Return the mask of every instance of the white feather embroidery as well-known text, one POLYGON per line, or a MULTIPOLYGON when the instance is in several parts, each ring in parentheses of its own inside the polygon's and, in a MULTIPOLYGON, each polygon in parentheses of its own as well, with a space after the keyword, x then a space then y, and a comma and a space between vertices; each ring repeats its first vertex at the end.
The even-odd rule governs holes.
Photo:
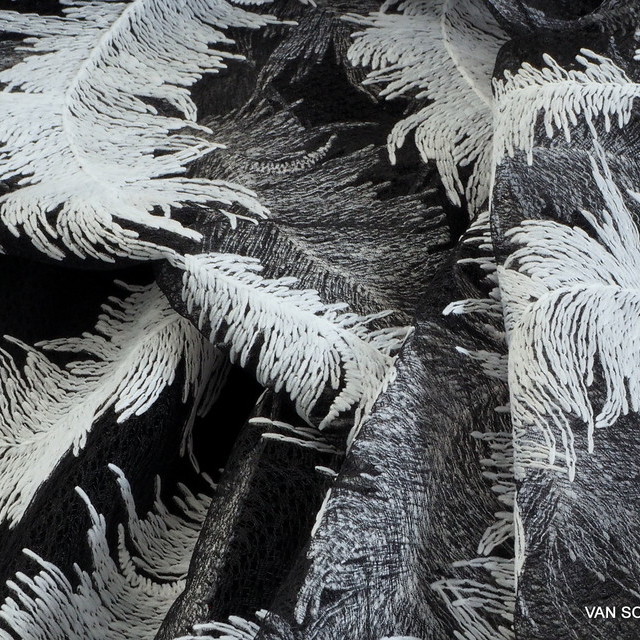
POLYGON ((403 145, 407 135, 414 130, 416 143, 424 161, 435 160, 449 197, 456 204, 460 205, 460 194, 465 194, 472 211, 476 210, 488 199, 491 174, 491 147, 493 116, 492 108, 491 79, 498 51, 507 38, 481 0, 435 0, 428 2, 417 0, 390 0, 383 4, 380 11, 365 17, 350 15, 350 19, 368 28, 354 35, 355 41, 347 52, 353 64, 372 68, 365 83, 385 85, 380 94, 388 99, 406 95, 430 102, 397 124, 389 136, 390 157, 395 161, 395 150, 403 145), (475 165, 465 189, 459 174, 459 167, 475 165))
MULTIPOLYGON (((478 545, 478 557, 471 560, 456 562, 453 567, 483 569, 487 577, 484 582, 468 579, 442 579, 431 586, 441 597, 461 630, 453 633, 460 640, 511 640, 515 637, 513 627, 516 589, 514 559, 493 555, 499 546, 514 538, 514 516, 516 493, 513 469, 514 449, 511 431, 503 432, 473 432, 473 437, 487 444, 491 455, 480 461, 485 470, 483 474, 492 484, 492 490, 505 508, 495 513, 495 522, 486 529, 478 545), (496 614, 502 622, 496 624, 496 614)), ((506 382, 508 374, 506 335, 495 328, 494 324, 501 323, 503 313, 491 232, 489 212, 481 212, 467 232, 464 244, 473 245, 479 250, 480 256, 460 260, 458 264, 474 264, 486 273, 486 281, 493 287, 488 298, 480 299, 474 298, 453 302, 444 310, 444 314, 464 315, 483 332, 491 336, 500 344, 504 344, 504 353, 489 351, 470 351, 457 347, 459 351, 480 362, 486 375, 506 382)), ((509 407, 496 407, 496 411, 507 412, 509 407)))
POLYGON ((188 204, 206 205, 218 202, 233 224, 237 216, 224 207, 240 206, 251 216, 265 216, 265 211, 250 191, 229 182, 184 178, 186 164, 219 147, 198 137, 199 131, 209 131, 195 123, 196 110, 187 89, 205 73, 217 72, 233 54, 209 47, 210 43, 226 47, 234 42, 222 33, 229 27, 255 28, 278 21, 270 16, 252 13, 225 0, 135 0, 131 3, 66 1, 62 17, 0 12, 0 30, 28 35, 28 58, 0 73, 5 89, 0 94, 0 180, 17 179, 17 188, 0 198, 0 220, 16 237, 24 232, 38 249, 56 260, 65 257, 65 247, 78 256, 113 261, 116 256, 145 259, 162 257, 166 251, 162 243, 180 236, 198 240, 201 236, 170 217, 170 209, 188 204), (177 115, 162 115, 144 99, 159 100, 170 106, 177 115), (135 225, 158 231, 153 241, 140 240, 135 225))
POLYGON ((198 313, 198 326, 209 335, 214 344, 221 343, 229 347, 232 362, 245 366, 250 357, 257 357, 256 374, 259 383, 287 393, 295 403, 298 413, 308 421, 324 393, 331 394, 331 405, 318 424, 322 429, 343 412, 355 409, 355 424, 359 423, 375 401, 392 371, 394 359, 391 354, 399 349, 410 331, 408 327, 372 330, 367 325, 386 313, 363 317, 343 312, 344 304, 324 305, 316 291, 295 289, 296 278, 265 279, 259 273, 261 266, 257 260, 232 254, 202 254, 184 257, 183 295, 189 311, 198 313))
MULTIPOLYGON (((174 640, 254 640, 260 630, 259 625, 254 622, 238 616, 228 616, 228 622, 217 622, 200 624, 194 625, 193 630, 196 635, 184 636, 174 640)), ((256 616, 262 618, 267 614, 265 610, 257 612, 256 616)))
MULTIPOLYGON (((640 335, 634 320, 640 312, 640 234, 620 191, 614 182, 602 150, 597 148, 597 158, 591 158, 594 180, 603 197, 604 207, 598 215, 582 210, 582 215, 592 230, 591 234, 578 227, 570 227, 551 220, 526 220, 506 234, 518 248, 508 257, 499 273, 510 345, 509 379, 515 428, 526 432, 528 440, 516 437, 516 473, 521 476, 528 466, 550 467, 556 459, 558 439, 564 448, 558 456, 566 464, 570 478, 574 478, 576 461, 573 430, 578 421, 587 426, 588 451, 594 451, 594 430, 612 425, 621 415, 640 410, 640 335), (596 413, 588 394, 594 380, 596 365, 603 379, 604 399, 596 413)), ((634 200, 640 200, 640 195, 631 193, 634 200)))
POLYGON ((88 508, 92 524, 88 536, 94 567, 90 574, 75 566, 79 583, 75 589, 60 569, 31 552, 25 552, 42 567, 33 579, 21 573, 7 583, 16 596, 7 598, 0 608, 0 616, 20 640, 152 640, 171 605, 184 588, 187 567, 211 499, 209 495, 192 493, 185 487, 181 488, 182 496, 174 498, 179 507, 178 514, 172 514, 159 498, 159 487, 153 510, 142 520, 136 513, 130 487, 121 470, 110 464, 116 474, 129 516, 127 528, 133 556, 127 548, 124 525, 119 525, 118 562, 110 556, 105 518, 97 512, 84 492, 78 489, 88 508))
POLYGON ((3 463, 0 478, 0 521, 7 520, 12 525, 21 518, 38 489, 53 471, 63 456, 71 451, 77 455, 83 447, 95 421, 111 407, 118 415, 119 422, 143 413, 156 401, 163 389, 174 381, 176 369, 184 361, 185 381, 183 399, 193 398, 195 408, 207 401, 207 392, 212 391, 209 382, 224 361, 222 355, 206 341, 192 324, 174 311, 156 285, 146 287, 130 287, 131 294, 124 300, 112 299, 97 323, 95 334, 85 334, 81 337, 43 342, 36 346, 53 351, 84 354, 83 359, 69 363, 65 368, 58 367, 39 351, 12 339, 7 339, 24 349, 25 365, 20 371, 9 352, 0 348, 0 457, 3 463))
POLYGON ((640 97, 640 85, 634 82, 608 58, 583 48, 576 60, 584 69, 565 70, 550 56, 545 54, 543 58, 547 66, 539 70, 527 62, 514 74, 505 70, 505 80, 494 80, 496 107, 495 160, 498 164, 507 153, 511 158, 518 149, 526 151, 529 164, 533 161, 533 152, 535 128, 540 112, 544 114, 543 122, 547 136, 552 139, 556 130, 562 131, 567 141, 571 140, 571 128, 577 125, 579 116, 583 116, 593 136, 597 138, 594 122, 598 117, 603 117, 606 130, 610 131, 612 119, 621 128, 630 120, 635 98, 640 97))

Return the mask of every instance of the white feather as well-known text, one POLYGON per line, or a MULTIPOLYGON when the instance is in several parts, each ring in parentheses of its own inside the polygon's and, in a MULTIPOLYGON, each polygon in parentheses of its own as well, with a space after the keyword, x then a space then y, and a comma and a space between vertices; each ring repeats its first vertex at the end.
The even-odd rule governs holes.
POLYGON ((110 466, 116 474, 129 514, 128 528, 134 555, 130 555, 125 544, 124 526, 120 526, 119 555, 117 562, 112 558, 107 540, 107 527, 104 517, 97 512, 84 492, 78 489, 88 508, 92 525, 87 535, 94 567, 90 574, 75 566, 79 584, 75 589, 60 569, 31 552, 26 552, 42 569, 32 578, 20 572, 8 585, 14 596, 7 598, 0 608, 0 616, 20 640, 152 640, 171 605, 184 588, 187 566, 211 499, 202 493, 196 496, 185 490, 190 507, 175 515, 157 498, 153 510, 143 520, 136 514, 130 487, 119 468, 110 466))
MULTIPOLYGON (((582 215, 593 231, 591 235, 578 227, 571 227, 552 220, 527 220, 508 232, 508 239, 518 247, 508 258, 499 273, 510 341, 509 378, 515 427, 525 431, 530 442, 516 440, 516 472, 521 475, 526 467, 540 462, 541 450, 546 451, 546 465, 554 465, 558 443, 562 443, 562 456, 571 478, 575 475, 576 460, 574 427, 576 423, 586 425, 587 449, 594 451, 594 430, 612 425, 621 416, 640 409, 640 333, 635 320, 640 312, 640 236, 636 223, 612 177, 603 152, 597 147, 597 158, 591 158, 594 179, 605 205, 598 215, 582 210, 582 215), (589 389, 593 385, 596 361, 602 374, 604 395, 603 404, 596 413, 589 397, 589 389)), ((630 194, 637 201, 639 194, 630 194)))
POLYGON ((403 145, 407 135, 415 130, 416 144, 425 162, 435 160, 449 197, 456 204, 460 204, 460 194, 465 194, 472 210, 477 210, 488 199, 491 174, 492 105, 491 80, 497 54, 506 37, 483 2, 479 0, 391 0, 383 4, 381 10, 366 17, 350 15, 350 19, 368 28, 354 35, 355 40, 348 52, 351 63, 372 69, 365 83, 384 86, 380 94, 390 100, 401 95, 431 102, 399 122, 390 134, 388 143, 391 157, 395 162, 395 151, 403 145), (459 174, 459 167, 475 165, 465 189, 459 174))
POLYGON ((194 625, 194 632, 198 635, 183 637, 174 640, 254 640, 260 630, 259 625, 252 621, 247 620, 238 616, 228 616, 228 622, 214 622, 194 625))
MULTIPOLYGON (((224 69, 224 60, 238 57, 210 44, 226 47, 234 43, 223 33, 227 28, 255 28, 277 21, 273 17, 249 12, 227 0, 135 0, 131 3, 66 0, 62 18, 0 11, 0 30, 27 35, 27 58, 0 73, 5 89, 0 94, 0 180, 18 180, 16 188, 0 198, 0 221, 17 236, 24 233, 38 249, 54 259, 64 258, 66 249, 81 257, 89 256, 112 262, 117 255, 140 259, 159 258, 167 252, 165 244, 181 236, 197 240, 201 236, 170 217, 170 209, 188 204, 240 206, 253 216, 263 216, 265 212, 252 193, 242 187, 225 182, 182 177, 187 164, 220 146, 204 141, 197 133, 208 130, 196 125, 196 109, 188 90, 202 75, 224 69), (162 116, 146 99, 162 100, 173 108, 177 115, 162 116), (131 224, 162 232, 153 241, 141 240, 131 224)), ((235 216, 223 207, 221 211, 235 222, 235 216)))
POLYGON ((527 152, 528 163, 532 164, 535 129, 540 114, 542 113, 545 132, 551 139, 557 130, 563 132, 567 141, 571 140, 571 129, 578 125, 581 116, 597 139, 595 121, 600 117, 604 119, 605 130, 609 131, 613 120, 621 128, 630 120, 635 99, 640 96, 640 85, 634 82, 611 60, 588 49, 582 49, 576 60, 584 69, 565 70, 548 54, 542 56, 547 66, 539 70, 526 62, 515 74, 505 70, 505 80, 494 80, 496 106, 495 139, 495 162, 499 163, 506 155, 513 156, 518 149, 527 152))
POLYGON ((371 321, 384 317, 384 313, 365 317, 343 312, 345 304, 325 305, 316 291, 295 289, 296 278, 265 279, 259 273, 261 266, 257 260, 233 254, 202 254, 187 256, 183 262, 183 296, 189 311, 198 314, 198 326, 209 335, 214 344, 220 343, 229 347, 231 360, 245 367, 250 357, 257 356, 256 376, 259 383, 287 393, 295 403, 299 414, 309 421, 324 391, 331 395, 331 404, 318 424, 322 429, 344 412, 355 409, 355 422, 360 423, 378 396, 392 370, 394 359, 392 353, 398 350, 410 331, 408 327, 372 330, 367 326, 371 321))
POLYGON ((130 287, 130 295, 124 300, 113 298, 98 321, 95 334, 40 343, 41 348, 61 352, 83 354, 83 359, 72 362, 62 368, 50 361, 42 352, 12 339, 8 339, 24 349, 25 364, 20 371, 9 352, 0 348, 0 457, 3 463, 0 478, 0 521, 8 520, 12 526, 20 519, 38 490, 67 453, 79 454, 94 423, 109 409, 114 409, 120 422, 143 413, 157 400, 164 388, 173 383, 178 366, 184 362, 186 371, 183 399, 193 398, 195 403, 204 402, 209 381, 223 361, 221 354, 205 340, 192 324, 174 311, 156 285, 146 287, 130 287))
MULTIPOLYGON (((182 483, 178 488, 181 493, 173 498, 173 502, 179 507, 180 515, 172 514, 160 497, 160 479, 156 478, 156 496, 152 511, 143 518, 138 517, 130 486, 123 472, 113 464, 108 467, 115 473, 128 514, 127 526, 120 524, 118 528, 118 547, 119 563, 123 570, 130 574, 143 573, 159 582, 171 582, 182 581, 188 573, 190 558, 189 550, 193 549, 198 538, 211 501, 210 496, 202 493, 195 495, 182 483), (127 547, 126 532, 137 555, 131 556, 127 547)), ((211 494, 216 488, 208 476, 203 474, 203 478, 209 485, 211 494)))

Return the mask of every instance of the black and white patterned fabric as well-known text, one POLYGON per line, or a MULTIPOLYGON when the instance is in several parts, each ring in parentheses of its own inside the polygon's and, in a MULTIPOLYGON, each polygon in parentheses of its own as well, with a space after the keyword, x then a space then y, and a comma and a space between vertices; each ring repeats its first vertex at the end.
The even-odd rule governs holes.
POLYGON ((2 0, 0 15, 0 640, 637 640, 640 632, 640 148, 640 6, 632 0, 132 0, 2 0))

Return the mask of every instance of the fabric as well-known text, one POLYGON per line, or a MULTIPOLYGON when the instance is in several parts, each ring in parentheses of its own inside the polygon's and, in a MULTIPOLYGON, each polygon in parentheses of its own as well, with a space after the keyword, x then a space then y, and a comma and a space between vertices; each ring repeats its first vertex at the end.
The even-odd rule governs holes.
POLYGON ((0 3, 0 506, 0 640, 636 640, 640 633, 640 455, 637 435, 640 406, 640 65, 640 10, 634 0, 273 0, 7 0, 0 3))

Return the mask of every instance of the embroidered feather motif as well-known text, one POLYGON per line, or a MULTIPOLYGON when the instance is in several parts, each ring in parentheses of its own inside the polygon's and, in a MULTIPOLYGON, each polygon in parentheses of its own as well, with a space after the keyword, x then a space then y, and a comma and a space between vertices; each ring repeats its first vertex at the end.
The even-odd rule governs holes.
POLYGON ((533 163, 533 152, 535 128, 541 111, 544 116, 543 122, 547 136, 551 139, 557 130, 562 131, 567 141, 571 141, 571 128, 579 124, 578 117, 582 116, 594 138, 598 138, 594 122, 599 116, 604 119, 605 129, 609 132, 613 120, 621 128, 630 120, 635 99, 640 97, 640 85, 632 81, 612 60, 587 49, 582 49, 576 60, 584 69, 565 70, 550 56, 545 54, 543 58, 547 66, 539 70, 526 62, 515 74, 505 71, 505 80, 494 80, 496 108, 495 160, 498 164, 505 155, 513 156, 517 150, 525 150, 529 164, 533 163))
MULTIPOLYGON (((185 487, 181 487, 181 495, 174 498, 179 510, 173 514, 159 497, 159 481, 153 510, 144 519, 137 516, 130 487, 121 470, 110 464, 117 478, 129 516, 127 526, 118 525, 118 562, 110 555, 105 518, 96 511, 84 491, 77 489, 87 505, 92 525, 87 535, 94 567, 90 574, 76 566, 79 584, 75 589, 60 569, 31 552, 26 552, 41 568, 33 579, 20 572, 8 585, 16 596, 7 598, 0 608, 0 616, 20 640, 152 640, 162 619, 184 587, 188 564, 211 499, 210 495, 194 494, 185 487), (127 546, 125 527, 128 532, 131 552, 127 546)), ((0 639, 13 640, 11 636, 0 631, 0 639)))
MULTIPOLYGON (((596 157, 591 159, 594 180, 602 196, 605 207, 597 214, 582 210, 582 216, 592 230, 591 234, 578 227, 570 227, 551 220, 526 220, 506 234, 517 248, 498 271, 510 341, 509 381, 511 390, 514 427, 524 435, 516 440, 516 472, 521 477, 527 467, 551 468, 557 457, 566 465, 570 479, 575 476, 577 458, 574 443, 576 421, 586 425, 588 451, 593 452, 595 430, 613 425, 621 415, 640 410, 640 344, 636 323, 629 320, 640 313, 640 233, 620 191, 614 182, 602 150, 596 146, 596 157), (596 411, 589 396, 589 390, 595 379, 597 365, 606 391, 601 407, 596 411), (562 444, 562 451, 557 453, 558 441, 562 444)), ((640 194, 629 193, 635 201, 640 201, 640 194)))
POLYGON ((403 145, 408 134, 415 130, 416 143, 424 162, 435 160, 450 200, 460 206, 460 195, 465 194, 472 211, 478 210, 489 194, 491 175, 491 142, 493 130, 491 79, 497 54, 506 37, 485 5, 479 0, 434 0, 430 2, 389 0, 382 5, 381 10, 366 17, 350 15, 349 19, 367 28, 354 35, 355 41, 349 50, 349 59, 353 64, 372 68, 365 83, 384 86, 379 95, 388 99, 406 95, 429 103, 396 124, 389 137, 388 142, 391 159, 395 162, 395 151, 403 145), (474 165, 466 187, 460 177, 459 168, 474 165))
POLYGON ((8 351, 0 348, 0 454, 4 469, 0 477, 0 520, 8 520, 12 526, 21 518, 39 487, 47 479, 63 456, 71 451, 77 455, 84 446, 88 434, 96 420, 111 408, 117 413, 119 422, 143 413, 157 400, 163 389, 173 383, 177 367, 184 362, 186 378, 182 400, 193 399, 195 412, 216 390, 209 384, 225 361, 222 355, 206 341, 190 322, 173 311, 156 285, 146 287, 129 287, 131 294, 123 300, 113 299, 97 323, 95 334, 85 334, 81 337, 44 342, 37 345, 43 349, 67 353, 81 353, 85 357, 62 368, 54 364, 41 352, 15 340, 6 338, 24 349, 25 364, 21 371, 8 351))
POLYGON ((197 136, 208 129, 196 125, 196 109, 187 89, 203 75, 224 68, 224 60, 239 57, 220 49, 209 49, 210 43, 225 47, 234 43, 222 32, 229 28, 256 28, 277 22, 273 17, 250 12, 225 0, 135 0, 129 3, 65 1, 62 18, 0 11, 0 30, 27 35, 28 55, 23 61, 0 73, 5 89, 0 94, 0 143, 0 180, 15 180, 15 189, 0 198, 0 220, 16 237, 24 233, 38 249, 53 259, 63 259, 66 249, 79 256, 111 261, 117 256, 150 260, 166 255, 166 245, 185 237, 197 241, 201 236, 170 217, 170 209, 190 204, 203 206, 218 203, 234 225, 237 215, 228 209, 238 206, 251 216, 264 217, 265 211, 248 189, 222 181, 184 178, 185 165, 219 147, 197 136), (161 115, 148 99, 168 105, 175 115, 161 115), (155 230, 154 241, 141 239, 135 227, 155 230))
MULTIPOLYGON (((174 640, 254 640, 261 629, 258 624, 250 620, 236 616, 229 616, 228 622, 221 622, 207 623, 194 625, 193 632, 198 635, 185 636, 174 640)), ((256 613, 256 617, 262 620, 267 612, 263 610, 256 613)))
POLYGON ((203 254, 186 256, 180 267, 184 269, 183 296, 189 313, 195 316, 198 326, 210 337, 211 343, 229 346, 231 361, 245 366, 250 358, 257 358, 256 375, 259 383, 287 393, 295 403, 297 411, 305 420, 324 428, 342 413, 353 410, 355 423, 360 423, 392 374, 394 358, 392 354, 399 349, 411 329, 407 327, 372 330, 367 325, 387 313, 362 316, 342 312, 345 304, 325 305, 316 291, 295 289, 296 278, 265 279, 259 273, 261 266, 257 260, 233 254, 203 254), (321 409, 324 394, 331 396, 330 408, 321 409), (322 415, 317 419, 316 412, 322 409, 322 415))

